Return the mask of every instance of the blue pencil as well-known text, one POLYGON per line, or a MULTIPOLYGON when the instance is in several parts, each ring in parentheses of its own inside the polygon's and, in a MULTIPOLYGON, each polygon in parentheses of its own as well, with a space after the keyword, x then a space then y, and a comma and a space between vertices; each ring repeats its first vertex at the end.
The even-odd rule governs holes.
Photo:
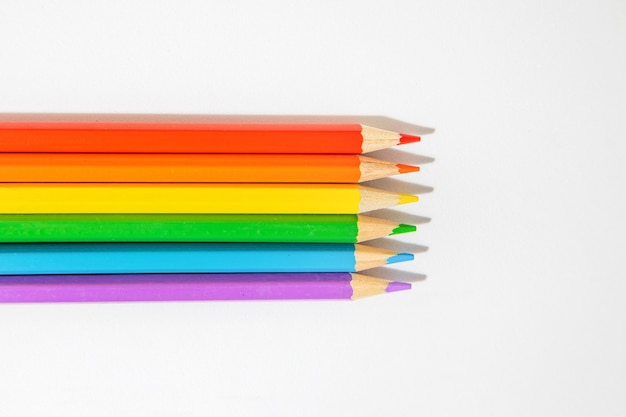
POLYGON ((0 275, 57 274, 113 274, 136 273, 217 273, 312 272, 354 272, 383 265, 414 259, 412 254, 394 252, 357 244, 318 244, 310 243, 298 244, 276 243, 79 243, 35 243, 31 244, 0 244, 0 275))

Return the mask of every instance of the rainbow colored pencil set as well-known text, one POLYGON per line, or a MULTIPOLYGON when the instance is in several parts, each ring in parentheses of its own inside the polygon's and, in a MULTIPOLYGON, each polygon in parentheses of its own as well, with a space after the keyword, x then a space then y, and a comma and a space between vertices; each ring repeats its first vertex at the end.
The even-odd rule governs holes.
POLYGON ((41 302, 168 301, 323 299, 351 299, 408 289, 410 284, 360 274, 367 269, 414 259, 412 254, 379 249, 360 242, 415 231, 415 226, 370 216, 366 212, 418 201, 416 196, 370 187, 362 182, 417 171, 419 167, 380 160, 363 155, 372 151, 419 141, 419 137, 356 124, 287 124, 176 122, 127 116, 124 120, 69 115, 58 117, 0 117, 0 303, 41 302))

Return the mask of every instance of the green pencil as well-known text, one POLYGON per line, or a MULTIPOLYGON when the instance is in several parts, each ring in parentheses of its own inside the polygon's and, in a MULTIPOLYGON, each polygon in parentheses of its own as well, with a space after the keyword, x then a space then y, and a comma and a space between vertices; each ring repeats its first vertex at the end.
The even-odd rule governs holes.
POLYGON ((0 243, 42 242, 275 242, 356 243, 372 239, 416 230, 415 226, 360 215, 344 214, 313 215, 285 214, 276 215, 268 214, 0 214, 0 243))

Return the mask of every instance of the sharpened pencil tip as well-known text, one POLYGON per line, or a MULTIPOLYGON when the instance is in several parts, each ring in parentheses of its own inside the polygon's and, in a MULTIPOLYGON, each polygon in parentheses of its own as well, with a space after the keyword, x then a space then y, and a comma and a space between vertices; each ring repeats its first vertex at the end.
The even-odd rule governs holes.
POLYGON ((393 281, 388 284, 386 291, 387 293, 392 292, 407 290, 410 290, 413 286, 409 283, 393 281))
POLYGON ((399 263, 400 262, 410 261, 414 259, 414 255, 409 253, 400 253, 395 255, 388 258, 387 260, 387 264, 399 263))
POLYGON ((400 174, 401 174, 420 171, 420 167, 419 166, 415 166, 402 164, 396 164, 397 167, 400 174))
POLYGON ((421 137, 417 136, 410 135, 404 134, 400 134, 400 144, 405 144, 417 142, 421 141, 421 137))
POLYGON ((405 194, 401 194, 400 197, 398 204, 406 204, 415 202, 419 201, 419 200, 418 196, 405 194))
POLYGON ((416 231, 417 227, 415 225, 401 224, 400 224, 392 231, 391 235, 401 234, 416 231))

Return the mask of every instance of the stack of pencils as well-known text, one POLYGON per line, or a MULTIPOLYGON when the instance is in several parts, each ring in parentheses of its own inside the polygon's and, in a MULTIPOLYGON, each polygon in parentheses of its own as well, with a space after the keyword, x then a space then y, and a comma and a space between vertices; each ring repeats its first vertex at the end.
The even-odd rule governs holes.
POLYGON ((416 171, 418 167, 387 162, 362 155, 367 152, 416 141, 420 138, 356 124, 222 124, 195 122, 111 121, 71 119, 61 120, 0 120, 0 302, 156 301, 195 300, 350 299, 411 288, 409 284, 361 275, 362 270, 413 259, 413 255, 366 246, 359 242, 416 230, 414 226, 366 216, 365 212, 417 201, 417 197, 359 185, 365 181, 416 171))

